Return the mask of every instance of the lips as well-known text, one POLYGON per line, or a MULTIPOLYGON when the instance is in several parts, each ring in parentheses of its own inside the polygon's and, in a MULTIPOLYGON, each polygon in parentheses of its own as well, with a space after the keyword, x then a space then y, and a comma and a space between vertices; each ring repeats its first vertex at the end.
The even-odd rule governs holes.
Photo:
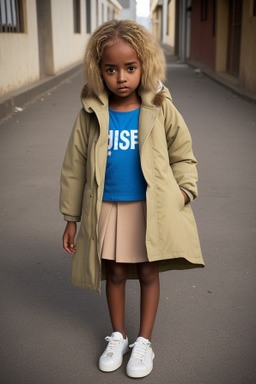
POLYGON ((128 87, 122 87, 118 88, 118 91, 123 92, 129 89, 128 87))

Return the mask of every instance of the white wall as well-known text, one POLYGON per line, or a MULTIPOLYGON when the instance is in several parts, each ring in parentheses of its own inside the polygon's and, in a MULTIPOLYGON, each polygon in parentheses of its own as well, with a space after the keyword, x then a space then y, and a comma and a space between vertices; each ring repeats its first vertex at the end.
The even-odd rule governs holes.
POLYGON ((81 34, 74 34, 73 15, 73 2, 68 0, 54 0, 52 3, 52 28, 54 72, 56 73, 82 60, 83 55, 88 37, 86 33, 86 22, 85 17, 86 13, 85 6, 85 2, 81 0, 81 34))
POLYGON ((0 33, 0 97, 2 97, 6 94, 39 79, 39 61, 38 48, 37 27, 36 0, 26 0, 26 6, 25 13, 27 16, 25 19, 25 33, 0 33))
POLYGON ((128 0, 130 1, 124 0, 120 0, 119 2, 123 7, 121 14, 121 18, 123 19, 127 19, 136 20, 136 0, 128 0), (128 5, 128 9, 127 7, 128 5))
MULTIPOLYGON (((86 31, 86 0, 81 1, 81 33, 74 33, 73 7, 73 0, 51 0, 39 3, 38 12, 36 6, 37 0, 23 0, 25 23, 25 33, 0 33, 0 97, 6 96, 7 94, 24 86, 29 85, 40 79, 40 74, 42 76, 53 75, 74 65, 82 61, 85 49, 89 36, 86 31)), ((91 0, 91 32, 100 24, 107 19, 107 6, 114 7, 108 0, 91 0), (104 7, 104 11, 102 15, 102 4, 104 7), (98 5, 98 16, 97 13, 97 3, 98 5)))
MULTIPOLYGON (((74 34, 73 17, 73 1, 69 0, 52 0, 51 4, 52 4, 51 10, 52 14, 52 23, 54 66, 54 71, 55 73, 63 69, 80 61, 83 57, 84 52, 89 36, 86 32, 86 1, 81 1, 81 34, 74 34)), ((107 0, 92 0, 91 3, 91 28, 93 32, 97 26, 107 20, 107 7, 109 6, 113 9, 113 5, 107 0), (97 13, 97 1, 98 1, 98 16, 97 13)))

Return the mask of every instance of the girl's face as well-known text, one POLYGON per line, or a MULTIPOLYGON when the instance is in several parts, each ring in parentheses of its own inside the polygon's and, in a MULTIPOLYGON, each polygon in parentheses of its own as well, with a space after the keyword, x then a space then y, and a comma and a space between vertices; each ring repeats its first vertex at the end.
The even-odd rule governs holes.
POLYGON ((115 101, 121 103, 131 101, 137 99, 137 95, 136 90, 140 83, 142 72, 142 67, 141 62, 132 46, 123 39, 118 39, 113 45, 109 46, 104 49, 101 61, 101 70, 103 78, 107 87, 112 93, 115 101))

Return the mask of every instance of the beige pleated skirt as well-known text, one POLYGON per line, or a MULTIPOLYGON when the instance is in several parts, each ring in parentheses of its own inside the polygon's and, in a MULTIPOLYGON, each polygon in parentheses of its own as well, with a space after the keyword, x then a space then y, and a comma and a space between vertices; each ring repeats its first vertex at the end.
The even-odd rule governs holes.
POLYGON ((99 234, 98 238, 99 244, 99 251, 102 259, 111 260, 122 263, 136 263, 147 262, 148 260, 145 242, 146 230, 146 201, 126 202, 107 202, 103 201, 102 206, 99 223, 99 234))

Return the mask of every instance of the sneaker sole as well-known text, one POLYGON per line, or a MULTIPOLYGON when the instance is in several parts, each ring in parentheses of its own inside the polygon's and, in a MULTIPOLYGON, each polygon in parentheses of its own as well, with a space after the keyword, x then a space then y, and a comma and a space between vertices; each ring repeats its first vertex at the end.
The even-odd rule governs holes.
POLYGON ((151 373, 153 369, 153 360, 155 356, 153 353, 152 366, 152 367, 146 370, 140 371, 138 371, 130 370, 128 366, 127 365, 126 372, 127 376, 129 376, 131 378, 141 378, 145 377, 151 373))
POLYGON ((122 364, 123 360, 123 357, 122 359, 114 364, 109 365, 105 366, 107 365, 101 365, 103 364, 99 363, 99 369, 104 372, 110 372, 114 371, 119 368, 122 364))
POLYGON ((150 369, 142 371, 144 372, 140 371, 130 371, 128 368, 126 372, 128 377, 133 378, 142 378, 147 376, 152 372, 153 368, 153 367, 150 369))
POLYGON ((104 372, 112 372, 118 369, 122 364, 123 360, 123 356, 130 351, 128 350, 130 349, 128 349, 124 351, 123 355, 119 361, 113 364, 109 365, 105 365, 100 362, 99 363, 99 369, 104 372))

